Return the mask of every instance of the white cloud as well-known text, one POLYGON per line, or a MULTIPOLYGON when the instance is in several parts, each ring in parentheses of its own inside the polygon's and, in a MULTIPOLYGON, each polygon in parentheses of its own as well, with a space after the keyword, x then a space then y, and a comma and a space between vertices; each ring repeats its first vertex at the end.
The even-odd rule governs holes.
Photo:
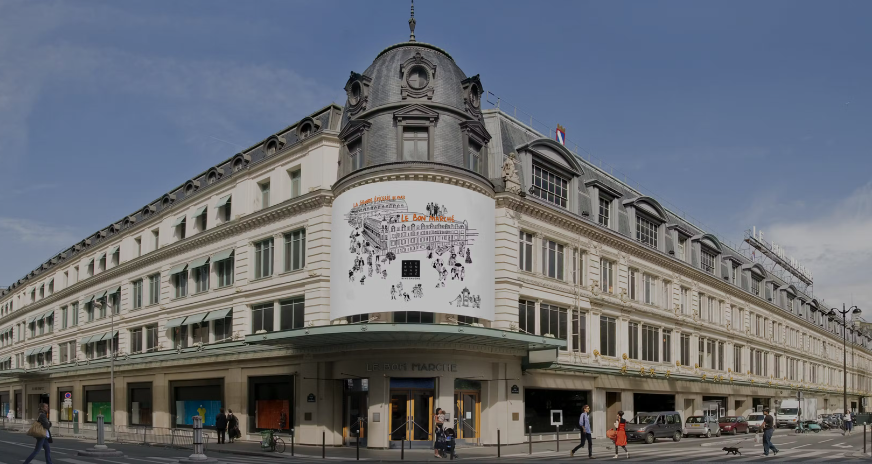
POLYGON ((49 253, 58 252, 65 247, 71 246, 79 237, 74 229, 67 227, 49 225, 23 218, 0 217, 0 240, 4 244, 3 249, 12 250, 21 246, 32 247, 41 251, 44 259, 50 258, 49 253))
POLYGON ((814 272, 815 297, 827 299, 828 305, 855 304, 866 310, 866 320, 872 313, 872 247, 872 181, 855 191, 848 197, 838 202, 830 211, 798 220, 777 222, 767 227, 767 236, 783 245, 788 253, 814 272))

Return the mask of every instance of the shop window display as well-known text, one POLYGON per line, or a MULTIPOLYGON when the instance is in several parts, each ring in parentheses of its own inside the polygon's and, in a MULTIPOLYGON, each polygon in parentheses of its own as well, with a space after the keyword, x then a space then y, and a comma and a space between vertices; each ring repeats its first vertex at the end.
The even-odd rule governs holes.
POLYGON ((58 418, 59 422, 69 422, 73 420, 72 393, 72 389, 59 389, 58 394, 58 418))
POLYGON ((151 383, 144 383, 142 384, 130 384, 128 387, 128 413, 130 425, 145 426, 152 426, 152 388, 151 383))
POLYGON ((525 404, 525 430, 532 425, 532 433, 544 433, 555 432, 550 420, 550 410, 563 410, 564 424, 558 430, 567 432, 578 430, 577 419, 581 414, 583 406, 590 403, 590 392, 586 391, 524 388, 525 404))
POLYGON ((104 423, 108 424, 112 423, 111 396, 110 387, 107 385, 92 387, 86 387, 85 394, 85 422, 92 423, 97 423, 97 416, 102 414, 104 417, 104 423))
POLYGON ((249 412, 250 418, 249 422, 252 431, 271 429, 289 430, 293 426, 291 418, 291 406, 293 402, 293 376, 275 376, 273 377, 253 377, 249 379, 249 412))
POLYGON ((192 426, 195 414, 201 416, 203 427, 214 427, 216 417, 223 405, 223 382, 219 379, 213 380, 172 382, 173 399, 172 404, 173 410, 173 426, 192 426))

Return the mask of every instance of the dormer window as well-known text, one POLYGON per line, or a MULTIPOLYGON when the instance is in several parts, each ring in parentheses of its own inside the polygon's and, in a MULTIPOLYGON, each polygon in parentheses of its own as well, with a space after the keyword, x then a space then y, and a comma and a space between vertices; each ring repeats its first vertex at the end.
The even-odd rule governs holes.
POLYGON ((275 154, 277 150, 277 143, 274 139, 267 144, 265 151, 266 155, 269 156, 275 154))
POLYGON ((358 139, 348 145, 349 159, 351 165, 351 169, 355 170, 359 169, 363 167, 362 144, 362 139, 358 138, 358 139))
POLYGON ((300 139, 304 139, 310 136, 313 132, 313 127, 311 123, 307 122, 301 126, 300 131, 300 139))
POLYGON ((610 226, 611 210, 611 203, 610 199, 604 198, 601 196, 599 199, 599 208, 598 223, 603 226, 609 228, 610 226))
POLYGON ((467 169, 475 172, 479 172, 480 161, 481 153, 481 146, 474 142, 470 140, 469 145, 467 161, 467 169))
POLYGON ((636 218, 636 240, 653 248, 657 248, 657 232, 658 226, 653 222, 641 216, 637 215, 636 218))
POLYGON ((700 255, 700 265, 701 269, 710 274, 714 274, 714 267, 715 255, 707 250, 702 248, 700 255))
POLYGON ((533 185, 532 194, 544 200, 562 207, 567 207, 568 185, 568 180, 534 163, 533 168, 533 185))
POLYGON ((405 127, 403 131, 402 148, 403 146, 403 160, 426 161, 429 157, 429 131, 427 127, 405 127))

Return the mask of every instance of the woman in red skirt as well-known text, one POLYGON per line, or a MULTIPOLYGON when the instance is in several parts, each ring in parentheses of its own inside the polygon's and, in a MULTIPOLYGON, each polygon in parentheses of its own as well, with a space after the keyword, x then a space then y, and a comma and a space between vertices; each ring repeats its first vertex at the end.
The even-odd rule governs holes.
POLYGON ((625 429, 626 425, 626 421, 623 417, 625 411, 619 411, 617 414, 617 419, 615 423, 616 436, 615 439, 615 454, 614 458, 618 458, 618 448, 622 447, 626 454, 626 458, 629 458, 629 454, 626 447, 627 443, 627 437, 625 429))

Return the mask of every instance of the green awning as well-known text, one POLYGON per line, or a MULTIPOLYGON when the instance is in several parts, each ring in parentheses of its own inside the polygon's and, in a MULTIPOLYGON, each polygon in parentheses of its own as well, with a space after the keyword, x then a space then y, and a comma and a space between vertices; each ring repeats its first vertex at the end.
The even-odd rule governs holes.
POLYGON ((94 263, 94 258, 92 258, 88 261, 87 266, 89 266, 94 263))
POLYGON ((55 279, 50 279, 47 284, 48 284, 49 287, 51 287, 53 283, 53 280, 55 279))
POLYGON ((194 218, 198 217, 206 212, 207 206, 203 206, 194 211, 193 215, 192 213, 192 218, 194 218))
POLYGON ((120 292, 121 287, 119 286, 118 286, 114 288, 109 290, 108 293, 109 294, 114 294, 120 292))
POLYGON ((206 257, 197 258, 190 263, 190 268, 193 269, 203 266, 209 261, 210 257, 206 255, 206 257))
POLYGON ((199 313, 201 314, 197 314, 189 316, 185 319, 185 325, 187 325, 199 323, 203 321, 207 315, 209 313, 199 313))
POLYGON ((45 317, 46 316, 43 312, 43 314, 37 315, 35 321, 37 322, 42 321, 45 317))
POLYGON ((33 323, 37 318, 39 316, 35 315, 31 317, 27 320, 27 323, 28 325, 33 323))
POLYGON ((174 275, 184 271, 187 269, 188 265, 187 263, 183 263, 173 267, 170 271, 170 275, 174 275))
POLYGON ((85 345, 89 343, 93 337, 94 336, 87 336, 80 339, 80 345, 85 345))
POLYGON ((166 324, 166 329, 174 328, 182 326, 184 321, 185 321, 186 317, 180 317, 178 318, 170 319, 166 324))
POLYGON ((34 354, 35 350, 36 351, 35 347, 34 349, 30 349, 26 350, 25 355, 25 357, 29 357, 34 354))
POLYGON ((228 195, 219 199, 215 206, 215 208, 219 208, 225 206, 226 204, 230 202, 231 196, 232 195, 228 195))
POLYGON ((108 254, 111 255, 115 254, 119 249, 119 247, 120 246, 116 245, 109 250, 108 254))
POLYGON ((93 301, 94 299, 94 295, 91 296, 82 301, 84 305, 85 304, 86 304, 93 301))
POLYGON ((54 310, 51 310, 47 312, 42 316, 45 318, 53 318, 54 314, 54 310))
POLYGON ((114 338, 114 336, 118 335, 118 331, 117 330, 113 332, 107 332, 103 334, 102 335, 100 339, 101 340, 109 340, 113 338, 114 338))
POLYGON ((212 255, 211 259, 213 263, 216 262, 228 259, 232 256, 235 250, 236 249, 229 249, 227 250, 221 251, 216 253, 212 255))
POLYGON ((10 360, 11 358, 11 356, 3 356, 5 357, 0 357, 0 364, 4 363, 10 360))
POLYGON ((104 290, 104 291, 98 293, 94 295, 94 299, 98 300, 103 298, 107 295, 107 291, 104 290))
POLYGON ((106 252, 105 252, 101 254, 100 254, 97 259, 99 261, 105 258, 106 256, 106 252))
POLYGON ((49 346, 42 347, 42 349, 38 352, 40 353, 44 353, 48 352, 52 350, 52 345, 47 345, 49 346))
POLYGON ((226 318, 232 311, 232 308, 226 308, 228 309, 217 310, 209 312, 205 319, 202 321, 206 322, 214 320, 218 320, 226 318))
POLYGON ((186 221, 186 216, 182 216, 177 218, 173 225, 173 227, 176 227, 186 221))

